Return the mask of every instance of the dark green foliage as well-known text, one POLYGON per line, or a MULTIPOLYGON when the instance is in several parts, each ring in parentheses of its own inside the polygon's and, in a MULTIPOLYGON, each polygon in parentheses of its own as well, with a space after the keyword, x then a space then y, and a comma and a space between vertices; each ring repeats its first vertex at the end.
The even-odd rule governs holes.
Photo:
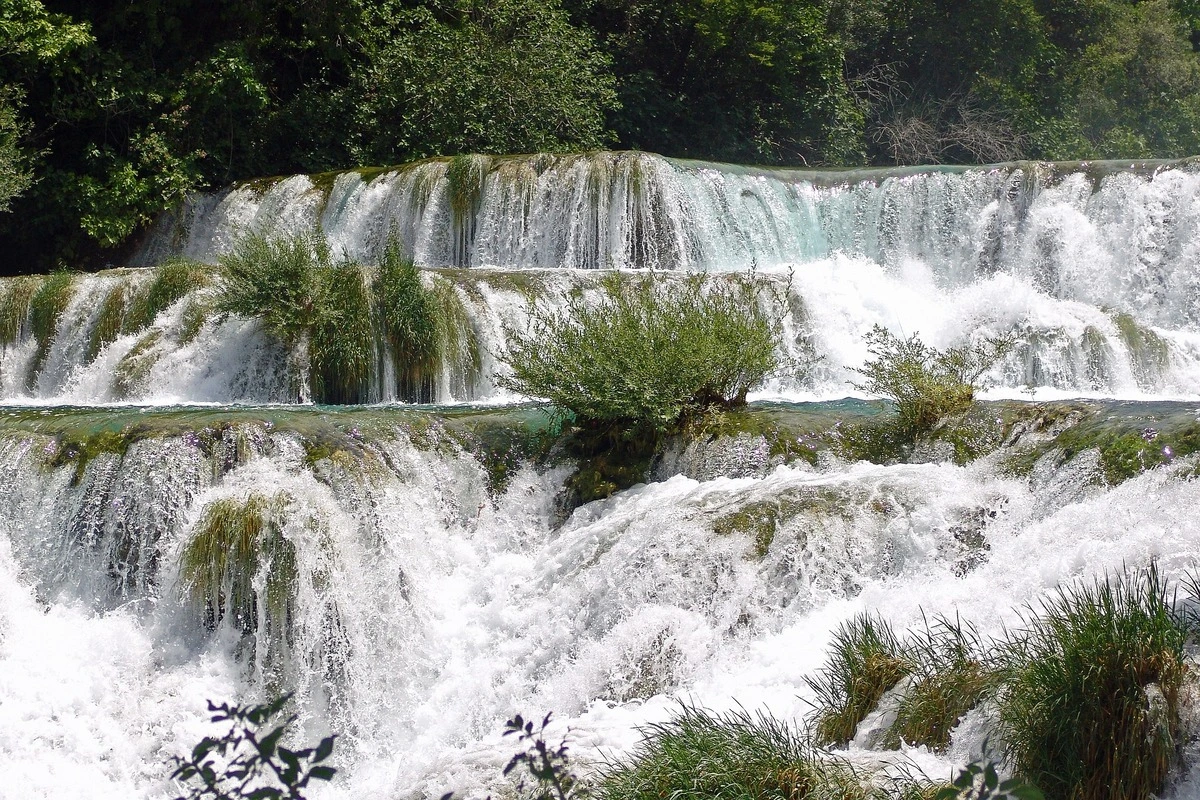
POLYGON ((762 281, 753 277, 690 277, 677 284, 664 283, 656 276, 629 277, 614 273, 605 279, 598 297, 568 296, 562 311, 536 306, 527 332, 511 331, 509 352, 503 356, 513 374, 499 379, 506 388, 532 396, 545 397, 582 427, 640 429, 656 435, 676 430, 682 422, 713 406, 736 407, 744 405, 747 392, 780 366, 776 350, 781 314, 759 302, 762 281))
POLYGON ((996 680, 993 670, 987 665, 983 646, 974 630, 956 620, 941 619, 906 645, 907 661, 912 665, 911 682, 900 701, 896 719, 884 738, 884 746, 899 747, 902 742, 913 745, 925 745, 935 750, 944 750, 949 746, 951 731, 965 713, 977 705, 986 691, 994 685, 996 680))
POLYGON ((406 400, 416 402, 432 401, 434 373, 439 361, 439 344, 444 316, 433 293, 422 284, 419 271, 410 260, 404 258, 397 243, 391 242, 386 249, 373 287, 396 374, 400 396, 406 400))
POLYGON ((1043 604, 1003 651, 1003 689, 1000 698, 1000 721, 1008 759, 1017 772, 1035 782, 1049 797, 1070 800, 1146 800, 1161 791, 1180 740, 1180 693, 1184 676, 1185 624, 1176 614, 1166 584, 1154 567, 1063 590, 1043 604))
POLYGON ((176 800, 303 800, 302 791, 313 781, 330 781, 337 769, 323 764, 333 753, 335 736, 326 736, 316 747, 292 750, 281 745, 296 718, 294 714, 278 722, 280 713, 290 700, 291 694, 285 694, 271 703, 251 706, 207 703, 214 723, 229 723, 229 729, 220 737, 205 737, 193 749, 190 758, 173 758, 176 768, 171 778, 193 785, 176 800))
POLYGON ((56 336, 58 323, 74 295, 76 274, 61 269, 45 278, 30 300, 30 321, 31 329, 37 343, 37 348, 27 377, 28 385, 33 386, 56 336))
POLYGON ((896 404, 901 430, 915 435, 929 431, 945 418, 965 412, 971 407, 980 377, 1012 347, 1012 339, 992 339, 978 345, 953 348, 942 351, 927 346, 915 335, 902 340, 877 324, 867 336, 868 350, 874 358, 857 371, 867 379, 856 388, 887 397, 896 404))
POLYGON ((209 269, 202 264, 183 258, 171 258, 154 269, 154 278, 129 301, 127 313, 124 318, 122 329, 124 333, 136 333, 150 326, 160 313, 188 294, 206 286, 211 280, 209 269))
POLYGON ((868 615, 858 615, 840 627, 834 637, 831 654, 820 671, 805 680, 817 696, 817 709, 812 737, 817 744, 843 746, 853 738, 858 725, 875 706, 884 694, 912 671, 913 665, 888 624, 879 618, 868 615))
POLYGON ((643 741, 628 759, 608 766, 595 794, 604 800, 656 800, 667 797, 677 800, 765 800, 769 798, 863 800, 872 793, 848 764, 814 752, 802 734, 780 720, 761 714, 754 716, 741 710, 721 715, 686 706, 670 721, 645 728, 643 741))

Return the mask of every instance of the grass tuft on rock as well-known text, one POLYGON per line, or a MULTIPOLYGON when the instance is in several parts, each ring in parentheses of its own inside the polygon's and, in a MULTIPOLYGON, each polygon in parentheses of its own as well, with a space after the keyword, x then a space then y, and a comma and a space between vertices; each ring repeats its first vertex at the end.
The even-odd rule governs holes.
POLYGON ((31 329, 37 343, 37 348, 27 378, 28 385, 31 389, 35 383, 56 336, 58 324, 63 314, 73 298, 75 290, 76 274, 65 270, 59 270, 46 277, 30 299, 30 321, 31 329))
POLYGON ((41 283, 41 279, 35 276, 22 276, 6 280, 4 290, 0 297, 0 348, 17 342, 29 323, 31 302, 41 283))
POLYGON ((1048 797, 1075 800, 1146 800, 1161 793, 1181 739, 1180 694, 1185 674, 1184 647, 1187 636, 1185 622, 1177 615, 1166 584, 1154 567, 1058 591, 1008 644, 1003 653, 1003 688, 999 698, 1001 731, 1010 765, 1021 775, 1037 784, 1048 797))
POLYGON ((842 800, 864 800, 875 795, 868 782, 844 761, 815 753, 803 735, 786 723, 766 715, 737 711, 722 715, 687 706, 668 722, 646 727, 643 741, 627 759, 607 766, 595 794, 601 800, 725 800, 835 798, 842 800))
POLYGON ((369 401, 370 383, 375 352, 372 319, 371 297, 361 270, 357 265, 343 264, 329 271, 321 294, 323 306, 314 326, 310 346, 312 385, 313 396, 326 403, 339 404, 355 404, 369 401))
POLYGON ((128 334, 139 332, 151 326, 159 314, 188 294, 207 286, 211 280, 209 269, 201 263, 178 257, 166 261, 155 268, 153 278, 131 299, 121 330, 128 334))
POLYGON ((880 618, 866 614, 860 614, 842 625, 834 636, 831 653, 824 666, 806 681, 818 698, 813 728, 813 739, 820 746, 845 746, 854 736, 858 725, 874 708, 884 694, 913 671, 913 664, 889 625, 880 618))
POLYGON ((93 362, 101 350, 117 338, 122 330, 122 321, 125 315, 127 303, 127 291, 124 283, 118 283, 107 294, 90 332, 85 358, 87 363, 93 362))
POLYGON ((902 742, 912 745, 925 745, 936 751, 943 751, 949 746, 951 732, 963 715, 976 706, 996 682, 996 673, 988 666, 984 647, 976 631, 958 620, 940 619, 906 646, 907 659, 912 667, 912 681, 900 700, 895 721, 883 738, 883 746, 897 748, 902 742))
POLYGON ((411 260, 404 258, 398 243, 390 242, 385 250, 373 288, 393 362, 400 398, 410 402, 430 402, 435 398, 434 384, 439 358, 442 312, 435 293, 424 286, 419 271, 411 260))
POLYGON ((327 274, 333 267, 328 245, 318 233, 269 238, 254 234, 241 237, 231 252, 219 258, 219 271, 223 284, 217 303, 217 311, 261 319, 266 330, 288 344, 293 345, 305 338, 318 322, 324 309, 327 274))
POLYGON ((282 516, 293 501, 283 492, 270 496, 254 492, 244 500, 228 498, 215 501, 207 505, 182 552, 180 568, 184 595, 216 625, 226 618, 242 632, 252 632, 265 622, 284 625, 295 598, 297 570, 295 546, 282 534, 282 516))

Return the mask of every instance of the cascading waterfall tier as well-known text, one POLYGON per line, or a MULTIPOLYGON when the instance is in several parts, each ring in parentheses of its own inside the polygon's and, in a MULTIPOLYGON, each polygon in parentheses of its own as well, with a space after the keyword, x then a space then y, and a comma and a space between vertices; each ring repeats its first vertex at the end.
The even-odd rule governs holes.
MULTIPOLYGON (((511 743, 498 734, 507 714, 552 709, 577 732, 573 750, 581 760, 623 750, 635 742, 634 726, 665 718, 677 697, 720 708, 766 704, 778 717, 804 717, 805 685, 838 621, 861 609, 877 610, 899 630, 918 629, 927 615, 960 613, 990 635, 1016 623, 1019 607, 1064 580, 1144 563, 1151 552, 1167 575, 1183 574, 1200 543, 1200 488, 1191 456, 1107 490, 1093 456, 1046 453, 1025 480, 998 472, 995 458, 974 464, 826 465, 768 457, 755 435, 726 441, 723 470, 691 473, 684 458, 649 484, 581 508, 560 524, 553 501, 570 466, 552 460, 501 472, 489 466, 516 439, 535 439, 546 420, 534 409, 430 411, 200 408, 103 410, 59 408, 0 412, 0 675, 0 762, 30 799, 78 791, 95 798, 157 797, 167 791, 165 760, 208 733, 203 701, 292 690, 308 736, 337 730, 342 779, 314 798, 418 797, 495 792, 511 743), (250 525, 252 543, 224 552, 214 573, 199 552, 250 525)), ((1194 406, 1157 404, 1046 408, 1044 422, 1071 414, 1137 437, 1147 420, 1182 441, 1200 429, 1194 406)), ((768 428, 816 430, 875 411, 860 404, 752 410, 768 428)), ((986 731, 964 724, 947 755, 862 753, 868 759, 909 759, 935 776, 978 749, 986 731)))
MULTIPOLYGON (((1151 564, 1178 582, 1200 551, 1200 235, 1200 178, 1191 162, 1036 164, 850 171, 776 170, 673 160, 639 152, 435 159, 403 167, 265 180, 194 198, 151 230, 132 268, 0 280, 0 772, 0 799, 174 797, 168 761, 211 733, 205 700, 251 702, 292 690, 300 744, 337 731, 337 780, 310 793, 317 800, 506 796, 501 770, 513 752, 502 721, 554 711, 581 768, 635 747, 640 726, 665 721, 683 702, 720 711, 740 707, 803 724, 814 696, 807 686, 838 626, 859 612, 876 613, 903 635, 942 615, 973 622, 983 637, 1001 636, 1056 588, 1151 564), (565 297, 597 293, 609 269, 652 269, 667 288, 694 271, 760 275, 782 309, 782 356, 807 368, 771 378, 744 415, 721 418, 722 434, 669 444, 639 485, 574 509, 567 480, 576 466, 544 412, 496 389, 509 335, 526 327, 532 306, 560 310, 565 297), (372 318, 369 372, 353 406, 320 406, 296 345, 270 336, 261 320, 218 312, 219 260, 246 232, 279 237, 317 230, 367 287, 384 248, 395 241, 414 262, 442 317, 430 407, 403 403, 387 336, 372 318), (886 411, 877 401, 850 399, 874 324, 941 348, 1012 334, 1017 346, 988 374, 994 399, 906 455, 912 463, 850 463, 847 430, 886 411)), ((947 752, 879 750, 879 715, 864 722, 845 755, 869 771, 888 765, 941 778, 978 754, 992 732, 978 709, 954 729, 947 752)), ((1195 738, 1188 740, 1164 799, 1200 797, 1195 738)))

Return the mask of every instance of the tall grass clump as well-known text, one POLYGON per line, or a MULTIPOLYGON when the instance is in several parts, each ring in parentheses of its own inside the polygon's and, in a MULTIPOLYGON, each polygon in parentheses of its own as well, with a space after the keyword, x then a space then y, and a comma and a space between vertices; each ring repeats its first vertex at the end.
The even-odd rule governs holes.
POLYGON ((127 297, 126 285, 119 283, 107 293, 91 330, 85 354, 87 363, 93 361, 104 347, 113 341, 120 335, 122 328, 122 321, 126 313, 127 297))
POLYGON ((65 270, 59 270, 46 277, 30 299, 30 326, 36 341, 37 347, 27 380, 30 387, 34 384, 56 336, 58 323, 74 295, 76 274, 65 270))
POLYGON ((874 615, 860 614, 842 625, 834 636, 831 653, 824 667, 805 680, 818 697, 813 729, 814 742, 822 746, 845 746, 854 736, 858 725, 871 711, 887 691, 912 672, 913 664, 888 624, 874 615))
POLYGON ((344 264, 328 272, 322 294, 323 307, 314 324, 310 347, 312 387, 313 395, 326 403, 347 404, 367 402, 374 355, 371 297, 361 269, 356 265, 344 264))
POLYGON ((211 280, 209 269, 201 263, 179 257, 169 259, 155 268, 153 277, 146 286, 136 293, 130 301, 121 330, 128 334, 140 332, 150 326, 159 314, 188 294, 207 286, 211 280))
POLYGON ((941 350, 927 346, 915 335, 903 340, 878 324, 866 336, 869 352, 873 357, 857 370, 866 379, 854 387, 890 398, 895 403, 900 429, 914 435, 930 431, 945 418, 965 412, 973 403, 981 376, 1011 349, 1014 341, 1008 337, 989 339, 977 345, 941 350))
POLYGON ((181 584, 187 598, 215 624, 227 618, 239 629, 249 634, 265 622, 273 622, 277 626, 285 625, 295 597, 297 570, 295 546, 282 533, 282 518, 292 500, 285 492, 269 496, 253 492, 245 500, 221 499, 206 506, 181 554, 181 584), (264 587, 261 597, 257 586, 264 587))
POLYGON ((951 732, 963 715, 976 706, 996 682, 995 671, 989 666, 981 640, 973 628, 956 620, 940 619, 909 642, 905 648, 908 661, 912 668, 911 683, 900 700, 895 721, 884 737, 883 746, 899 747, 902 742, 912 745, 925 745, 940 752, 949 747, 951 732))
POLYGON ((1062 590, 1042 606, 1005 648, 999 717, 1010 766, 1040 787, 1048 797, 1066 800, 1145 800, 1161 792, 1180 740, 1179 696, 1185 673, 1183 662, 1186 628, 1156 567, 1062 590))
POLYGON ((22 276, 6 280, 4 292, 0 296, 0 348, 12 344, 18 340, 28 322, 31 302, 40 285, 41 279, 34 276, 22 276))
POLYGON ((502 386, 526 395, 546 398, 583 427, 616 427, 659 435, 677 430, 681 423, 711 407, 735 407, 745 404, 746 394, 780 366, 777 350, 782 313, 776 314, 759 302, 759 278, 693 276, 675 284, 663 284, 652 275, 632 277, 615 273, 605 277, 598 297, 566 296, 563 310, 536 305, 527 331, 509 331, 509 352, 502 357, 513 372, 499 379, 502 386))
POLYGON ((625 760, 608 766, 595 793, 602 800, 734 800, 832 798, 843 800, 865 799, 873 794, 868 785, 844 761, 818 756, 801 733, 784 722, 762 714, 753 716, 743 710, 721 715, 686 706, 674 718, 665 723, 648 726, 640 746, 625 760))
POLYGON ((434 397, 434 380, 439 362, 439 346, 443 316, 435 293, 424 286, 419 271, 411 260, 404 258, 398 243, 390 242, 385 250, 373 288, 394 366, 400 397, 411 402, 430 402, 434 397))

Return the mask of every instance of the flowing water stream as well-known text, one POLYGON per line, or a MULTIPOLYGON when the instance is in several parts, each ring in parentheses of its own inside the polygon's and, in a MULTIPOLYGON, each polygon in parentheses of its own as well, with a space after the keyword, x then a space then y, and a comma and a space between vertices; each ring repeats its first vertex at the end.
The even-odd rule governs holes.
MULTIPOLYGON (((196 198, 155 227, 130 267, 77 277, 48 337, 23 313, 0 353, 0 794, 3 798, 161 798, 172 796, 166 761, 208 734, 205 700, 249 700, 292 689, 307 739, 336 730, 339 778, 314 798, 414 798, 495 793, 512 744, 499 736, 509 714, 554 712, 580 763, 619 755, 638 742, 637 725, 666 719, 681 701, 718 709, 764 709, 795 722, 809 714, 807 676, 821 665, 832 631, 859 610, 877 611, 901 632, 954 613, 995 637, 1056 586, 1156 562, 1175 579, 1200 555, 1200 484, 1190 455, 1111 487, 1095 450, 1016 472, 1002 467, 1018 436, 995 453, 961 466, 936 455, 892 466, 780 457, 776 441, 749 433, 664 457, 647 483, 567 513, 559 495, 573 464, 566 458, 529 458, 547 424, 542 412, 495 387, 508 331, 523 328, 530 306, 593 290, 604 268, 651 268, 668 284, 687 271, 759 271, 786 300, 783 351, 810 368, 774 378, 755 396, 751 418, 772 422, 801 448, 810 432, 879 413, 852 385, 872 324, 943 347, 1012 332, 1018 346, 987 375, 997 425, 1031 401, 1089 398, 1081 408, 1147 438, 1200 425, 1200 176, 1187 161, 815 173, 734 167, 627 154, 434 160, 392 170, 281 178, 196 198), (275 235, 317 227, 338 254, 370 264, 392 238, 419 264, 453 320, 431 407, 399 404, 382 337, 364 406, 314 406, 289 352, 253 321, 211 312, 212 283, 187 291, 144 328, 103 327, 116 292, 131 298, 154 278, 147 267, 178 253, 211 264, 247 229, 275 235), (281 545, 246 570, 255 598, 242 617, 215 621, 195 602, 182 564, 215 509, 261 507, 281 545), (285 600, 272 605, 273 580, 286 568, 285 600)), ((987 726, 974 712, 957 728, 949 752, 871 750, 865 728, 850 753, 862 763, 907 764, 942 778, 981 749, 987 726)), ((1200 798, 1200 783, 1183 764, 1168 797, 1200 798)), ((30 289, 4 279, 0 300, 30 289)))

